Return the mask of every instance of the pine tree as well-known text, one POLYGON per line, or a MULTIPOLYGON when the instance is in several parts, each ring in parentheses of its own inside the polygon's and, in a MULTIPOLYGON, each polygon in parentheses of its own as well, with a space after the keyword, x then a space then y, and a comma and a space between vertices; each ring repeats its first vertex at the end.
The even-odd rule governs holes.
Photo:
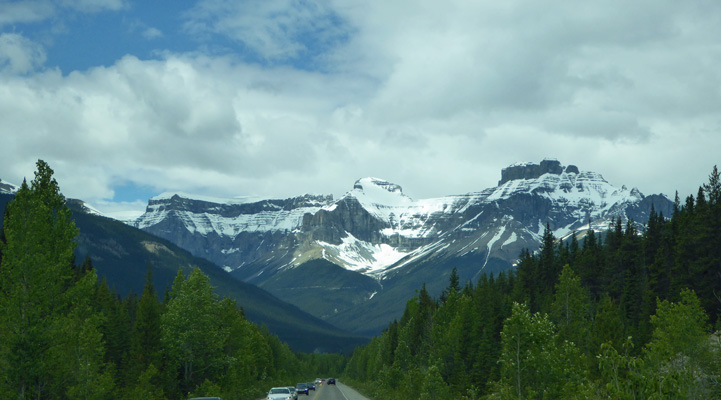
POLYGON ((101 318, 92 308, 89 301, 97 279, 93 270, 77 277, 73 263, 74 239, 78 231, 71 219, 71 213, 48 164, 39 159, 33 181, 29 185, 24 181, 13 199, 7 206, 8 210, 3 226, 4 242, 0 243, 0 251, 3 255, 0 267, 0 343, 0 361, 5 379, 0 380, 0 398, 42 398, 54 396, 59 393, 79 398, 96 398, 112 388, 112 380, 105 370, 103 359, 104 349, 99 330, 101 318))
POLYGON ((599 354, 601 350, 601 345, 605 343, 617 350, 621 352, 625 336, 625 328, 621 312, 618 306, 608 294, 604 294, 598 303, 597 309, 590 334, 591 348, 592 354, 599 354))
POLYGON ((457 272, 457 268, 455 266, 451 272, 449 279, 449 284, 447 288, 442 292, 441 298, 441 302, 445 302, 447 298, 451 292, 460 292, 460 279, 457 272))
POLYGON ((708 203, 712 205, 719 204, 721 201, 721 177, 719 173, 716 165, 714 165, 712 172, 709 177, 709 182, 703 185, 703 189, 708 196, 708 203))
POLYGON ((581 278, 583 285, 589 289, 592 298, 598 299, 605 288, 603 284, 603 277, 602 272, 604 260, 599 242, 593 230, 589 230, 583 241, 583 246, 578 259, 578 273, 581 278))
POLYGON ((152 265, 148 265, 145 287, 138 303, 131 335, 130 350, 131 363, 134 371, 140 372, 144 371, 152 364, 158 369, 161 365, 161 317, 162 307, 158 300, 157 294, 154 288, 152 277, 152 265))

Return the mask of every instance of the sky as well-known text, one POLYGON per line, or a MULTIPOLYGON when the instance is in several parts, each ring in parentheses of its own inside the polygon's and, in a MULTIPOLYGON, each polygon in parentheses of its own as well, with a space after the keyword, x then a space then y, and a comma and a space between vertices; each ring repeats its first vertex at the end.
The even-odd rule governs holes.
POLYGON ((309 193, 342 196, 359 177, 378 177, 401 185, 406 195, 418 199, 473 192, 496 186, 503 168, 517 162, 537 162, 549 158, 602 174, 612 185, 636 187, 645 194, 694 195, 721 159, 721 2, 714 0, 612 0, 583 2, 519 0, 490 1, 258 0, 143 1, 121 0, 0 0, 0 179, 17 184, 32 179, 38 158, 49 163, 65 197, 79 198, 112 217, 142 213, 149 198, 164 192, 180 192, 219 197, 253 196, 288 197, 309 193))

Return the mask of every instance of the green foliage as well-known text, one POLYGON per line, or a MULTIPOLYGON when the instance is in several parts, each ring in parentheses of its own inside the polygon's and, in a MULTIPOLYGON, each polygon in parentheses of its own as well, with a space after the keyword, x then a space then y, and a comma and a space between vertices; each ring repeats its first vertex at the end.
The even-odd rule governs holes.
POLYGON ((25 181, 5 210, 0 240, 0 398, 29 399, 150 399, 185 398, 189 393, 215 395, 237 399, 257 399, 270 386, 303 379, 303 374, 316 370, 315 364, 324 365, 324 370, 337 372, 345 368, 345 356, 325 357, 318 355, 303 361, 277 338, 246 320, 243 312, 231 299, 220 300, 214 293, 208 277, 196 268, 185 278, 180 270, 165 304, 159 303, 149 266, 145 287, 140 298, 131 294, 123 300, 110 290, 104 280, 99 282, 89 257, 80 265, 73 265, 74 239, 78 233, 49 165, 38 160, 36 176, 30 186, 25 181))
POLYGON ((585 348, 588 342, 588 337, 590 330, 590 300, 587 295, 585 290, 581 285, 581 281, 569 265, 565 265, 559 277, 559 281, 556 285, 554 302, 551 306, 551 311, 552 319, 555 323, 558 329, 559 339, 575 343, 585 348))
POLYGON ((403 317, 365 347, 358 348, 349 361, 345 372, 378 398, 391 399, 420 398, 464 399, 471 398, 508 399, 613 399, 721 398, 721 332, 710 333, 710 326, 721 326, 719 294, 721 290, 721 212, 719 174, 716 167, 695 198, 690 195, 683 206, 677 197, 673 215, 667 220, 652 208, 647 227, 641 234, 632 221, 616 220, 613 229, 603 237, 590 230, 581 243, 573 235, 569 244, 556 243, 547 224, 541 248, 535 255, 524 249, 514 274, 480 278, 475 287, 467 283, 462 291, 452 280, 437 302, 429 298, 425 287, 407 303, 403 317))
POLYGON ((584 357, 573 342, 559 340, 554 325, 545 314, 531 314, 526 304, 514 303, 512 315, 507 319, 502 332, 501 376, 495 390, 497 393, 515 398, 566 398, 590 391, 591 383, 587 380, 584 357))
POLYGON ((127 389, 125 394, 123 397, 124 400, 163 400, 166 398, 164 395, 159 383, 160 381, 160 373, 154 364, 150 364, 144 371, 141 371, 136 383, 127 389))
POLYGON ((161 365, 161 338, 162 334, 161 321, 162 307, 158 300, 153 284, 152 277, 152 267, 149 266, 144 290, 137 304, 135 312, 135 318, 130 336, 130 371, 142 371, 147 369, 151 365, 161 365))
POLYGON ((166 312, 161 316, 161 340, 169 369, 179 376, 179 388, 183 393, 187 393, 209 378, 215 375, 225 364, 223 352, 223 345, 229 334, 228 327, 221 325, 219 303, 209 283, 209 279, 199 269, 195 269, 185 281, 180 271, 173 286, 166 312))
POLYGON ((622 399, 656 399, 675 398, 684 399, 717 398, 721 393, 718 383, 721 376, 718 360, 721 352, 716 334, 709 337, 707 329, 707 318, 697 296, 692 291, 682 291, 680 302, 659 301, 657 312, 651 319, 654 328, 651 341, 645 346, 642 355, 636 356, 632 354, 633 343, 629 338, 623 347, 624 355, 608 344, 602 345, 602 352, 598 359, 603 378, 607 382, 605 388, 610 397, 622 399))
POLYGON ((24 182, 13 200, 8 204, 3 226, 4 241, 0 243, 2 262, 0 266, 0 340, 0 366, 4 378, 0 380, 0 396, 7 398, 61 398, 66 396, 74 398, 106 398, 114 385, 103 359, 105 348, 98 328, 103 318, 92 309, 89 300, 97 280, 94 271, 76 274, 73 264, 74 239, 78 232, 70 218, 70 212, 48 165, 40 160, 33 180, 29 186, 24 182))

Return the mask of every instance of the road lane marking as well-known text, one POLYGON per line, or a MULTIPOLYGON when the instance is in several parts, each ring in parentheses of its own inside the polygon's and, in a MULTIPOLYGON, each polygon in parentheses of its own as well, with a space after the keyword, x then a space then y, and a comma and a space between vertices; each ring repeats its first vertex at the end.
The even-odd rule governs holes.
POLYGON ((348 400, 347 396, 343 393, 342 389, 338 386, 338 388, 341 393, 346 400, 348 400))

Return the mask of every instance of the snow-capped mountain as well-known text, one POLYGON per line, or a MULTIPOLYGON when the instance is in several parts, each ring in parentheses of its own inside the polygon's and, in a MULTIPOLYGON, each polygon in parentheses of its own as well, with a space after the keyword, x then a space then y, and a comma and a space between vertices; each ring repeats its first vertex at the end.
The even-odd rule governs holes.
POLYGON ((18 186, 10 183, 6 181, 2 181, 2 179, 0 179, 0 194, 14 194, 19 188, 18 186))
POLYGON ((325 260, 355 274, 345 275, 345 284, 335 289, 351 288, 365 276, 375 280, 375 286, 366 282, 354 290, 346 305, 311 306, 294 303, 317 315, 340 324, 344 314, 373 298, 374 303, 402 280, 405 286, 415 282, 408 297, 424 283, 441 288, 448 282, 444 277, 453 267, 457 266, 462 278, 476 280, 482 271, 495 272, 512 267, 522 249, 537 250, 547 223, 558 238, 577 230, 588 229, 589 220, 593 229, 604 229, 617 218, 645 223, 651 206, 669 216, 673 203, 663 195, 644 196, 639 190, 612 186, 599 173, 583 171, 572 165, 564 166, 555 160, 544 160, 540 164, 518 163, 503 169, 498 186, 478 192, 430 199, 415 200, 405 195, 399 185, 376 178, 364 178, 355 182, 352 189, 340 198, 306 195, 288 199, 217 199, 177 193, 164 194, 151 199, 145 213, 135 223, 137 227, 172 241, 194 254, 208 259, 223 267, 237 278, 258 284, 285 300, 299 300, 287 290, 295 284, 283 278, 284 273, 313 260, 325 260))

